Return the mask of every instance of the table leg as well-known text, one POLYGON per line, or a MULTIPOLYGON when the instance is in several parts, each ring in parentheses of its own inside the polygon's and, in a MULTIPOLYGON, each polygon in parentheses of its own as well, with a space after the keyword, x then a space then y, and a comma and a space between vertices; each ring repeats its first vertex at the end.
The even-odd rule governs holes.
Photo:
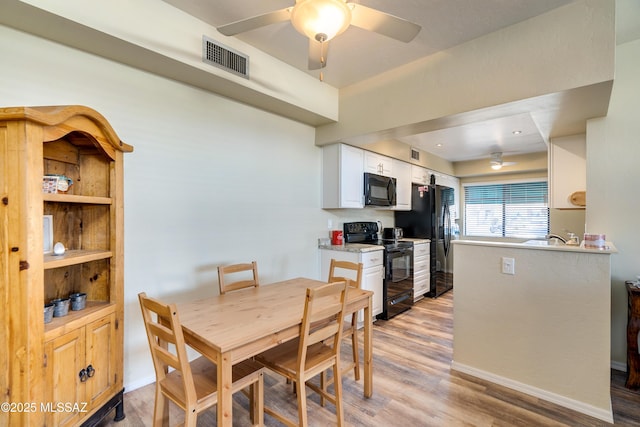
POLYGON ((222 353, 218 358, 217 368, 218 390, 217 417, 217 425, 231 427, 233 419, 232 410, 232 370, 231 355, 227 353, 222 353))
POLYGON ((364 397, 371 397, 373 393, 373 386, 372 379, 373 381, 372 364, 373 357, 372 346, 372 329, 373 325, 372 312, 372 296, 369 296, 367 305, 364 310, 364 397))

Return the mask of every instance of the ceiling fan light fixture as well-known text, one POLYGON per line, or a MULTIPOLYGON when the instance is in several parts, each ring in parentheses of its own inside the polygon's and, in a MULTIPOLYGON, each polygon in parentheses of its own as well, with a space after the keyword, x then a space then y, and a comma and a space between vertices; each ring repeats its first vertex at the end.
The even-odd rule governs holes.
POLYGON ((291 11, 291 22, 296 30, 310 39, 325 42, 330 40, 345 31, 351 23, 351 10, 344 0, 297 0, 296 4, 291 11))
POLYGON ((503 164, 502 157, 502 153, 497 152, 491 154, 491 158, 490 163, 492 169, 495 170, 499 170, 502 168, 503 164))

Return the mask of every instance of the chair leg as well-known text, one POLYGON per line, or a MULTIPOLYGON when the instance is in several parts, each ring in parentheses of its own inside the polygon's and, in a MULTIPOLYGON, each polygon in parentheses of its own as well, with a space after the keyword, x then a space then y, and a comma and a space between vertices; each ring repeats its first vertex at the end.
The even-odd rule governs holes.
POLYGON ((261 426, 264 424, 264 382, 263 375, 264 374, 260 373, 258 381, 250 385, 250 405, 251 413, 250 413, 252 425, 256 425, 261 426))
POLYGON ((185 411, 185 418, 184 427, 196 427, 197 423, 197 419, 198 415, 196 411, 188 408, 185 411))
POLYGON ((359 381, 360 377, 359 354, 358 348, 357 325, 357 319, 356 314, 352 314, 352 346, 353 360, 355 365, 354 368, 354 376, 356 381, 359 381))
POLYGON ((334 382, 333 380, 335 399, 335 403, 337 422, 337 426, 340 427, 344 424, 344 419, 342 403, 342 382, 340 368, 339 363, 337 360, 333 367, 334 382))
POLYGON ((168 402, 166 398, 162 393, 159 386, 156 386, 154 411, 153 424, 154 427, 160 427, 164 425, 169 425, 169 417, 168 402))
MULTIPOLYGON (((327 375, 326 371, 322 371, 320 377, 320 388, 324 391, 328 390, 327 389, 328 384, 327 375)), ((320 394, 320 402, 322 407, 324 407, 326 403, 326 399, 324 395, 320 394)))
POLYGON ((295 382, 301 385, 297 389, 298 410, 299 426, 302 427, 307 427, 307 415, 306 396, 306 392, 305 381, 301 378, 297 378, 299 379, 295 382))

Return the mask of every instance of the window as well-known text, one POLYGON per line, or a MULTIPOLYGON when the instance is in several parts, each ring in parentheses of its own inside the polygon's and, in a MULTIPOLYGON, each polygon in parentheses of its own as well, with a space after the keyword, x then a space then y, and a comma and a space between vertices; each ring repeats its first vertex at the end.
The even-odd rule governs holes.
POLYGON ((534 181, 532 182, 524 182, 493 184, 468 184, 464 186, 465 204, 464 226, 466 235, 471 236, 529 238, 538 238, 543 237, 549 233, 548 187, 546 181, 534 181))

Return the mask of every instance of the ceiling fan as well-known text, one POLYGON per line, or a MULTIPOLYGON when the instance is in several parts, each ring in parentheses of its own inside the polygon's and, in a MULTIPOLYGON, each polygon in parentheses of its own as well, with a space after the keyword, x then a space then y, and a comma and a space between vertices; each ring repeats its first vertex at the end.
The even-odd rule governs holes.
POLYGON ((328 47, 328 41, 343 32, 351 25, 371 31, 405 42, 409 42, 414 39, 421 29, 419 25, 395 16, 358 4, 344 0, 296 0, 293 6, 259 15, 220 26, 216 29, 225 36, 230 36, 269 25, 290 20, 296 30, 309 38, 309 56, 308 69, 313 70, 320 69, 326 66, 328 47))
POLYGON ((517 162, 504 162, 502 158, 502 152, 493 152, 495 153, 491 153, 490 161, 490 165, 493 170, 499 170, 504 166, 509 166, 517 164, 517 162))

